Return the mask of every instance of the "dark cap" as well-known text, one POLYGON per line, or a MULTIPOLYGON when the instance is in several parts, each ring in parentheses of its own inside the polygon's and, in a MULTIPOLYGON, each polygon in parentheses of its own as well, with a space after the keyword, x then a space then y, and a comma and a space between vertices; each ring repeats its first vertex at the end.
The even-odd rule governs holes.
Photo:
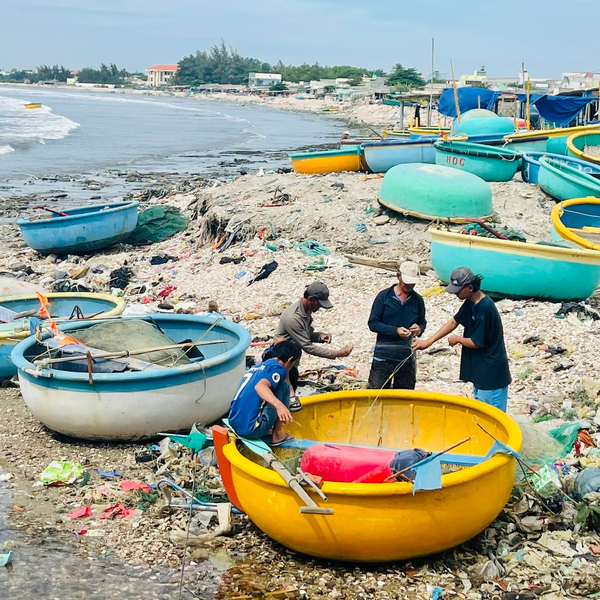
POLYGON ((332 303, 329 300, 329 291, 327 287, 324 283, 320 282, 314 282, 307 286, 305 293, 306 296, 315 298, 318 301, 320 306, 325 309, 329 309, 333 307, 332 303))
POLYGON ((465 287, 473 283, 477 279, 474 273, 467 267, 458 267, 451 272, 450 283, 446 288, 446 292, 455 294, 465 287))

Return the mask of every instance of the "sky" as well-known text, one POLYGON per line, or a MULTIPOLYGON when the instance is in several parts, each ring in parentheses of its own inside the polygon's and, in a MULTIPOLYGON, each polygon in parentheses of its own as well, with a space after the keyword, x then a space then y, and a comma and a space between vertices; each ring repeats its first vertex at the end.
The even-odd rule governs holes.
POLYGON ((489 77, 517 77, 523 62, 532 78, 556 78, 566 71, 600 71, 600 41, 579 25, 596 16, 597 0, 451 0, 216 0, 2 0, 0 16, 0 69, 34 68, 42 64, 61 64, 72 70, 112 63, 131 71, 142 71, 155 64, 173 64, 198 50, 206 50, 223 40, 242 55, 274 64, 280 59, 286 64, 319 63, 323 65, 348 65, 388 71, 397 63, 431 73, 431 39, 435 39, 435 69, 449 75, 452 60, 456 76, 471 73, 485 64, 489 77))

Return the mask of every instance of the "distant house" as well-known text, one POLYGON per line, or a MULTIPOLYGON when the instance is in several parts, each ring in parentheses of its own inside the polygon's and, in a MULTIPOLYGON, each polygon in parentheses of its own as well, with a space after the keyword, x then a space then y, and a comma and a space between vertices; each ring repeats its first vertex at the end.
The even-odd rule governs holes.
POLYGON ((148 80, 147 85, 151 87, 157 87, 169 85, 174 75, 178 69, 178 65, 166 65, 155 65, 147 69, 148 75, 148 80))
POLYGON ((275 84, 282 83, 282 74, 264 73, 249 73, 248 86, 251 90, 252 89, 268 88, 275 84))

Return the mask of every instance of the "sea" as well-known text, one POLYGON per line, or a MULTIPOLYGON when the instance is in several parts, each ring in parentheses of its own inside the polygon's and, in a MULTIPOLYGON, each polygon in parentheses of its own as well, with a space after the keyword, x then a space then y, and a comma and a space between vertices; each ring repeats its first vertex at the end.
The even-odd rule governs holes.
POLYGON ((101 186, 102 201, 140 188, 140 183, 118 175, 127 172, 186 175, 209 173, 228 177, 245 170, 254 172, 262 166, 263 170, 291 167, 289 152, 336 142, 347 125, 343 121, 314 114, 276 110, 250 103, 244 104, 201 100, 196 97, 165 97, 132 94, 117 90, 110 92, 76 91, 63 88, 0 86, 0 199, 32 196, 42 194, 67 195, 68 201, 86 202, 99 193, 90 191, 89 180, 101 186), (26 103, 42 103, 40 108, 26 109, 26 103))

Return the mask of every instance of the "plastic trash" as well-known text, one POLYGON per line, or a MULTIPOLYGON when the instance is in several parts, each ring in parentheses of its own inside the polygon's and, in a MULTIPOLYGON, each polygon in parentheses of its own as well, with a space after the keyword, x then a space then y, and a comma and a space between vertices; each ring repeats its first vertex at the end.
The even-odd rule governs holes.
POLYGON ((327 247, 320 243, 316 241, 312 240, 307 240, 298 244, 294 244, 294 248, 299 251, 307 255, 311 256, 315 256, 323 254, 329 254, 330 252, 327 247))
POLYGON ((578 433, 581 429, 588 429, 591 425, 588 421, 582 420, 567 423, 557 428, 550 430, 549 434, 557 440, 563 446, 563 454, 567 454, 571 449, 577 437, 578 433))
POLYGON ((591 467, 579 472, 576 476, 574 486, 574 491, 577 498, 581 500, 586 494, 599 491, 600 489, 600 468, 595 467, 591 467))
POLYGON ((12 551, 7 552, 9 553, 0 553, 0 566, 7 566, 11 564, 13 555, 12 551))
POLYGON ((45 485, 67 485, 72 483, 82 476, 84 472, 83 466, 69 461, 52 461, 40 476, 40 481, 45 485))
POLYGON ((534 488, 542 497, 546 498, 551 496, 562 488, 561 482, 558 474, 554 468, 549 465, 544 465, 532 478, 534 488))

